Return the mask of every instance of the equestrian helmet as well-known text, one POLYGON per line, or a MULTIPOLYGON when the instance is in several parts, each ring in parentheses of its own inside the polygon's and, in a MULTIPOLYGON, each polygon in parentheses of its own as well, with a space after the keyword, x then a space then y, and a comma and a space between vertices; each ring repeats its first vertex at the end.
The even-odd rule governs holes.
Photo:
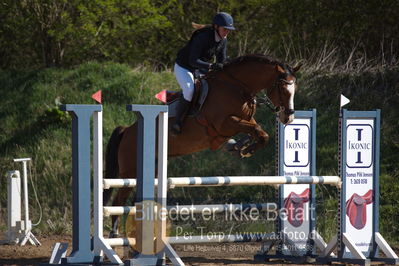
POLYGON ((213 19, 213 24, 223 27, 229 30, 235 30, 233 19, 231 15, 227 13, 223 12, 220 12, 216 14, 213 19))

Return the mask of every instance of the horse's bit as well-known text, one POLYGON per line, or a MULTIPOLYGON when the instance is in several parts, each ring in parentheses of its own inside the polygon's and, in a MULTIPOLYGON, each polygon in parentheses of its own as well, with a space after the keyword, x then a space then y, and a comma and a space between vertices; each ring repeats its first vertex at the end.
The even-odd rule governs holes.
MULTIPOLYGON (((295 110, 293 109, 284 109, 286 108, 282 105, 278 106, 275 106, 267 95, 267 93, 269 90, 268 88, 263 96, 259 97, 259 104, 266 104, 266 106, 267 106, 277 114, 281 112, 285 112, 286 115, 291 115, 295 113, 295 110)), ((278 90, 281 90, 281 85, 279 84, 283 83, 287 85, 293 85, 295 81, 296 80, 293 80, 289 81, 283 78, 281 78, 276 80, 273 87, 277 87, 278 90)), ((281 105, 281 93, 279 93, 280 103, 281 105)))

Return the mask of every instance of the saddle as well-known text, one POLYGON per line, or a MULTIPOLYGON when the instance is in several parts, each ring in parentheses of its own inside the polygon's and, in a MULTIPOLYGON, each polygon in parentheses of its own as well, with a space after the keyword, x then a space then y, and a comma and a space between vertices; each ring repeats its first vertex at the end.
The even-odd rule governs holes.
POLYGON ((300 194, 294 193, 296 192, 291 192, 288 196, 284 201, 284 206, 285 210, 287 213, 287 217, 288 221, 292 226, 297 227, 301 226, 303 222, 304 218, 304 203, 308 202, 309 200, 309 192, 310 192, 309 188, 307 188, 300 194))
MULTIPOLYGON (((187 116, 197 116, 201 109, 207 97, 209 89, 208 84, 206 80, 202 78, 198 79, 195 79, 194 93, 190 108, 188 112, 187 116)), ((178 99, 182 96, 182 91, 170 91, 164 90, 157 94, 155 97, 167 104, 169 108, 168 113, 168 117, 175 117, 177 109, 179 103, 178 99)))
POLYGON ((346 213, 349 218, 350 222, 352 226, 359 230, 365 227, 367 220, 367 205, 373 202, 373 190, 369 190, 369 191, 362 196, 361 196, 356 193, 354 193, 351 197, 346 203, 346 213))
MULTIPOLYGON (((207 132, 211 139, 210 142, 210 149, 215 150, 217 149, 230 138, 226 136, 221 136, 216 130, 205 118, 200 112, 205 102, 208 95, 209 89, 208 83, 205 79, 200 77, 195 79, 194 93, 191 105, 189 110, 186 116, 191 117, 195 117, 198 123, 206 128, 207 132)), ((170 91, 164 90, 154 96, 164 103, 168 104, 168 117, 175 117, 177 113, 177 109, 179 104, 179 98, 182 97, 182 91, 170 91)))

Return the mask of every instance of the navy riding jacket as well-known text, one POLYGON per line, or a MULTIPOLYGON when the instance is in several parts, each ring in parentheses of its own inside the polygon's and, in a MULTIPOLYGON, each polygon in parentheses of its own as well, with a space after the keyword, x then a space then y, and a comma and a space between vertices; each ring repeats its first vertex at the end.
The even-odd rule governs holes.
POLYGON ((176 60, 177 64, 193 72, 197 69, 201 70, 201 72, 207 72, 209 68, 210 64, 211 63, 207 63, 212 60, 213 56, 216 56, 216 63, 222 63, 226 60, 226 56, 227 38, 222 39, 218 42, 215 41, 215 30, 211 27, 205 27, 205 28, 197 30, 193 33, 190 40, 183 48, 179 50, 176 60))

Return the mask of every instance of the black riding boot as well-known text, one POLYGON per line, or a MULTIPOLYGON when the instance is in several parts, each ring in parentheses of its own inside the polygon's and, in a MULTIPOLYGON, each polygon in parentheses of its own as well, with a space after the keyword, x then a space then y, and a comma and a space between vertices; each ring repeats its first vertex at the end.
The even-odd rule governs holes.
POLYGON ((177 108, 177 111, 175 123, 171 126, 172 133, 176 134, 180 134, 182 130, 182 128, 184 121, 186 115, 189 109, 191 102, 185 100, 183 96, 181 96, 181 98, 179 100, 179 104, 177 108))

